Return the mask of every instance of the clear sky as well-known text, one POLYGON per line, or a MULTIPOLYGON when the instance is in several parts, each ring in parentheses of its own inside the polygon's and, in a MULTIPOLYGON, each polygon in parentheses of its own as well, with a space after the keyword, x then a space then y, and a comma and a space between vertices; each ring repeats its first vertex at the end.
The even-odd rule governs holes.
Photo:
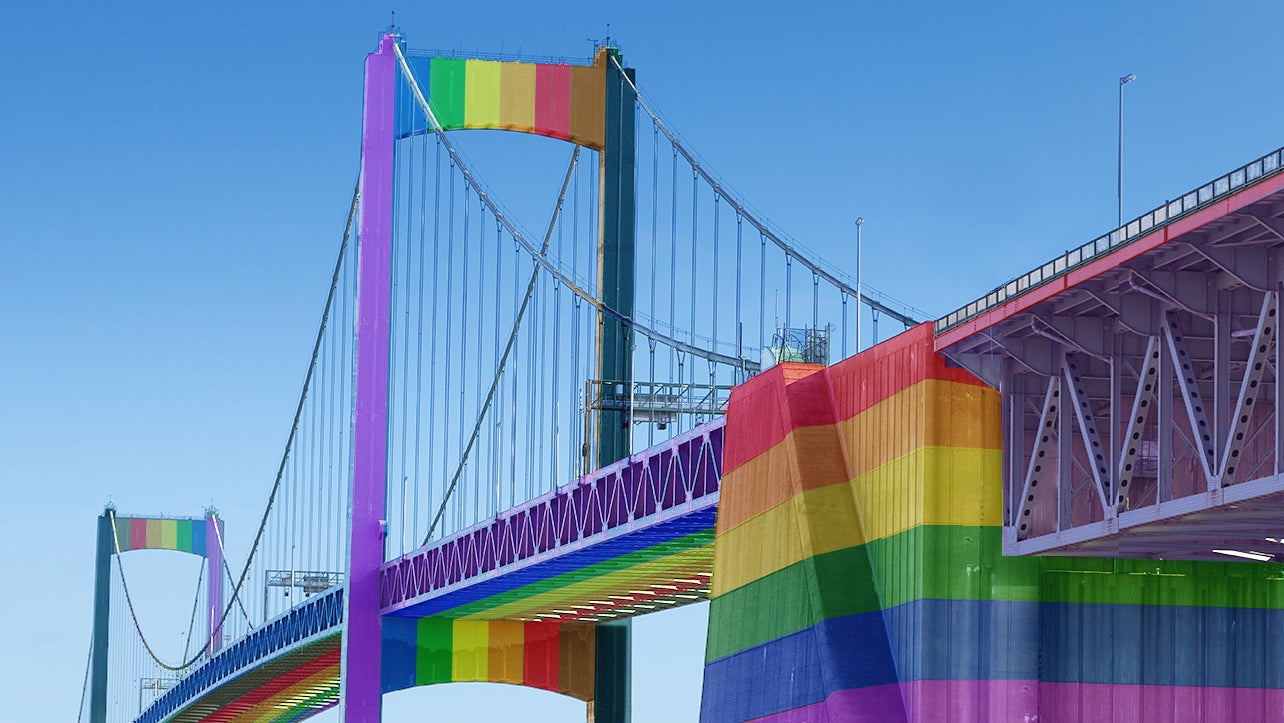
MULTIPOLYGON (((866 281, 937 315, 1111 226, 1114 221, 1118 77, 1131 72, 1125 119, 1124 214, 1130 217, 1281 145, 1284 6, 1274 2, 894 3, 840 2, 430 3, 240 2, 214 3, 4 3, 0 10, 0 463, 0 555, 9 590, 0 599, 0 695, 8 721, 74 720, 90 630, 94 519, 109 499, 126 511, 194 515, 213 502, 226 518, 231 555, 239 559, 262 508, 299 391, 358 161, 362 61, 394 9, 411 46, 587 57, 609 22, 644 91, 706 162, 776 224, 841 266, 853 265, 853 219, 864 215, 866 281)), ((636 623, 635 721, 695 721, 706 609, 698 606, 636 623)), ((467 685, 414 690, 387 697, 387 720, 579 720, 581 704, 534 690, 467 685)), ((139 562, 141 608, 161 630, 184 628, 195 568, 160 557, 139 562)))

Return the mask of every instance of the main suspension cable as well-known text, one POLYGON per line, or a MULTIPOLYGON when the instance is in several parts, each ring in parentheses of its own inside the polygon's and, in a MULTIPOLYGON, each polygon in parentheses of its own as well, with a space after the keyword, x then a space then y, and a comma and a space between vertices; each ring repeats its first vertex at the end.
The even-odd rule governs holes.
POLYGON ((817 262, 804 255, 798 248, 781 237, 737 199, 728 193, 722 184, 712 176, 670 130, 642 95, 637 87, 624 71, 615 55, 610 55, 611 59, 632 90, 639 104, 647 113, 654 123, 672 144, 676 152, 682 155, 697 173, 713 189, 714 193, 722 197, 741 215, 784 252, 788 256, 796 259, 807 268, 843 292, 853 296, 871 308, 886 314, 908 326, 920 323, 910 315, 896 310, 875 299, 860 293, 849 284, 817 262))
POLYGON ((760 368, 759 362, 729 356, 680 341, 645 325, 611 307, 586 290, 547 257, 541 254, 499 207, 464 163, 461 156, 438 121, 411 70, 399 45, 394 44, 393 48, 406 81, 425 116, 469 185, 474 189, 493 215, 503 223, 505 228, 533 260, 555 277, 572 292, 590 304, 601 313, 612 318, 627 327, 674 348, 706 359, 734 367, 745 366, 755 371, 760 368))
MULTIPOLYGON (((239 596, 249 572, 251 564, 258 550, 280 488, 293 443, 297 435, 305 403, 315 371, 320 350, 328 322, 360 198, 360 180, 354 186, 352 200, 335 267, 313 350, 287 441, 266 506, 244 566, 230 597, 214 629, 221 630, 234 606, 239 602, 239 596)), ((132 620, 147 653, 161 667, 171 671, 182 671, 198 662, 205 654, 204 650, 183 661, 177 666, 166 663, 157 656, 142 632, 126 581, 122 566, 117 565, 132 620)), ((116 535, 114 512, 109 511, 113 525, 113 538, 119 562, 119 542, 116 535)))

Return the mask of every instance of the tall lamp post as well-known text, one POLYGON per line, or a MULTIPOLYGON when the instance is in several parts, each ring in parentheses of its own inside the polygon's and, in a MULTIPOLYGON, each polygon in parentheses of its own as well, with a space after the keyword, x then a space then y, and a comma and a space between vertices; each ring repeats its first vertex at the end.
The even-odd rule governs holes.
POLYGON ((1119 114, 1118 127, 1117 202, 1118 215, 1117 220, 1117 228, 1122 225, 1122 154, 1124 86, 1136 79, 1135 74, 1130 73, 1119 78, 1119 99, 1118 108, 1119 114))
POLYGON ((856 336, 856 351, 858 354, 861 350, 861 307, 862 303, 861 266, 862 225, 864 221, 863 217, 858 217, 855 222, 856 228, 856 336))

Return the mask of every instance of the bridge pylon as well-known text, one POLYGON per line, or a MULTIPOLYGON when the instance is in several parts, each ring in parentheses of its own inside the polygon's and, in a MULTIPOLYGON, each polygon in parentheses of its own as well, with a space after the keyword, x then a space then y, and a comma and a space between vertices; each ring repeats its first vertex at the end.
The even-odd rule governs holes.
POLYGON ((212 655, 220 649, 222 640, 223 593, 222 588, 223 555, 222 544, 223 522, 212 508, 201 518, 122 517, 117 515, 114 506, 108 505, 98 519, 97 530, 93 627, 90 668, 89 723, 107 723, 112 557, 130 551, 144 549, 158 549, 189 553, 204 557, 209 570, 206 583, 207 617, 206 653, 212 655))

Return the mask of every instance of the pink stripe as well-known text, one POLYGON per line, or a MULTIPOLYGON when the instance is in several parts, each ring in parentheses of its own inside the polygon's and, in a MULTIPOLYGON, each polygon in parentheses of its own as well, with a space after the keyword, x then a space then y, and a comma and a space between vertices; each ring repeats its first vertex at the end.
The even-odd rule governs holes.
POLYGON ((878 721, 905 721, 900 712, 902 701, 912 723, 947 721, 951 723, 988 723, 992 721, 1037 721, 1041 723, 1139 723, 1267 723, 1284 720, 1284 689, 1053 683, 1040 683, 1030 680, 953 681, 932 680, 835 692, 823 702, 758 719, 761 723, 864 723, 878 721))
POLYGON ((541 64, 536 66, 535 110, 534 126, 537 133, 557 138, 568 139, 570 127, 570 66, 566 65, 541 64))
POLYGON ((1040 687, 1041 708, 1047 712, 1040 719, 1040 723, 1056 723, 1085 720, 1118 723, 1141 721, 1152 723, 1261 723, 1284 720, 1284 690, 1279 689, 1053 683, 1042 683, 1040 687))
POLYGON ((760 718, 755 720, 766 723, 894 723, 906 721, 899 685, 886 685, 834 692, 823 702, 760 718))
POLYGON ((131 550, 136 550, 147 549, 146 528, 147 519, 133 518, 130 521, 130 537, 129 546, 131 550))

